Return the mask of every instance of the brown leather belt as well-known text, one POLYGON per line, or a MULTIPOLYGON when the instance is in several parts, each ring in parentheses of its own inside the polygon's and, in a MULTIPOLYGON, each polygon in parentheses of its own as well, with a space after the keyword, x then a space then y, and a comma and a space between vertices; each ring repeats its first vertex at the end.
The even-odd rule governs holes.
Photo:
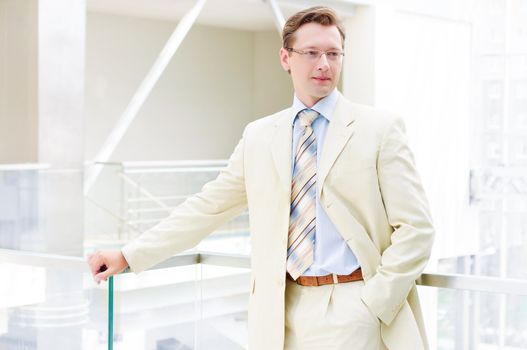
POLYGON ((300 276, 295 280, 287 273, 287 278, 292 281, 300 285, 305 286, 318 286, 330 284, 344 283, 349 282, 363 280, 361 269, 360 267, 349 275, 341 275, 331 274, 323 276, 300 276))

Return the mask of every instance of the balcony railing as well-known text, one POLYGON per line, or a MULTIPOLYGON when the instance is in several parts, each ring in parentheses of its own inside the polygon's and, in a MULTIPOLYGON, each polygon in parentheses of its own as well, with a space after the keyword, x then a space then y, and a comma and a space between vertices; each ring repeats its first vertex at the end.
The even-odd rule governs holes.
MULTIPOLYGON (((47 349, 45 342, 54 341, 53 333, 59 328, 68 331, 64 347, 57 348, 104 349, 246 349, 247 308, 250 268, 250 258, 245 255, 194 252, 175 256, 139 275, 125 272, 113 278, 111 283, 98 285, 93 282, 84 258, 0 249, 0 277, 3 282, 0 315, 0 348, 11 349, 28 348, 47 349)), ((526 323, 527 281, 477 276, 425 273, 418 281, 420 295, 433 291, 436 306, 434 319, 424 304, 427 326, 436 349, 461 348, 449 332, 449 326, 441 323, 444 317, 452 312, 462 318, 470 317, 462 312, 480 299, 487 300, 490 295, 505 297, 507 303, 514 303, 519 324, 526 323)), ((493 332, 485 327, 466 324, 466 331, 480 338, 471 340, 480 344, 495 344, 486 348, 499 350, 500 346, 492 342, 493 332)), ((504 330, 510 337, 516 327, 504 330)), ((522 349, 510 345, 507 349, 522 349)), ((520 329, 516 336, 523 337, 520 329)))
MULTIPOLYGON (((111 283, 94 284, 84 258, 20 251, 56 251, 60 245, 62 254, 81 255, 83 250, 116 249, 156 223, 188 196, 198 191, 203 184, 216 177, 226 161, 195 161, 189 162, 111 163, 104 165, 98 180, 84 197, 84 208, 80 203, 84 195, 78 190, 82 177, 81 169, 55 169, 45 166, 0 167, 0 184, 4 206, 0 233, 0 266, 0 349, 165 349, 245 349, 247 342, 247 306, 250 278, 249 255, 235 255, 230 253, 250 254, 250 242, 247 211, 215 232, 192 252, 176 256, 139 275, 124 273, 114 278, 111 283), (62 249, 66 239, 71 238, 70 249, 62 249), (58 328, 62 335, 58 345, 56 335, 58 328), (68 191, 63 190, 64 185, 70 186, 68 191), (203 253, 210 249, 217 253, 203 253)), ((432 349, 527 349, 527 279, 519 280, 471 275, 425 273, 417 282, 432 349)), ((524 277, 519 256, 523 256, 521 246, 504 244, 507 250, 485 250, 474 255, 440 260, 436 265, 440 272, 475 272, 481 275, 524 277), (503 270, 508 264, 516 269, 503 270)), ((485 247, 495 247, 496 241, 490 236, 485 247)), ((507 217, 503 219, 518 223, 515 217, 507 217)))

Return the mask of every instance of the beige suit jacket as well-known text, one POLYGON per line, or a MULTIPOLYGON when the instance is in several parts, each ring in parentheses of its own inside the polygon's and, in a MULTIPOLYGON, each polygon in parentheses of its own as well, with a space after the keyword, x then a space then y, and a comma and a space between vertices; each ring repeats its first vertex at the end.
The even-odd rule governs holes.
MULTIPOLYGON (((365 283, 361 299, 381 321, 381 336, 390 350, 401 349, 407 350, 428 348, 415 286, 415 281, 422 272, 430 256, 434 233, 424 192, 414 165, 413 156, 407 145, 403 121, 399 117, 364 106, 352 103, 340 95, 326 137, 326 141, 318 168, 318 188, 321 204, 361 264, 365 283)), ((249 306, 249 349, 275 350, 284 349, 284 302, 287 242, 290 206, 292 130, 290 108, 277 113, 250 123, 246 128, 226 167, 217 178, 204 186, 201 192, 191 197, 173 211, 170 217, 125 246, 122 250, 132 270, 138 273, 181 251, 191 248, 215 229, 248 207, 249 211, 252 249, 251 258, 252 273, 249 306)))

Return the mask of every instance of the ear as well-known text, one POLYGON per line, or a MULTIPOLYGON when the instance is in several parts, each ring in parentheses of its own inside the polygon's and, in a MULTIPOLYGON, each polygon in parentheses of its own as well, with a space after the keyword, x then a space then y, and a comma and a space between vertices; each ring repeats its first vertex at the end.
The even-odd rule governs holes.
POLYGON ((290 71, 289 60, 289 53, 286 49, 282 47, 280 50, 279 54, 280 56, 280 63, 283 69, 288 72, 290 71))

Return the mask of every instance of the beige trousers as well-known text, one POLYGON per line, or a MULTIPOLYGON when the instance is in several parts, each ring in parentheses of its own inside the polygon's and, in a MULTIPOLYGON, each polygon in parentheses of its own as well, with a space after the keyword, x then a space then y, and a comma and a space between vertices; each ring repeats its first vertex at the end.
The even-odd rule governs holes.
POLYGON ((365 282, 360 281, 311 287, 301 286, 287 279, 286 291, 285 324, 285 350, 385 350, 380 333, 380 320, 372 314, 360 298, 361 292, 365 282))

